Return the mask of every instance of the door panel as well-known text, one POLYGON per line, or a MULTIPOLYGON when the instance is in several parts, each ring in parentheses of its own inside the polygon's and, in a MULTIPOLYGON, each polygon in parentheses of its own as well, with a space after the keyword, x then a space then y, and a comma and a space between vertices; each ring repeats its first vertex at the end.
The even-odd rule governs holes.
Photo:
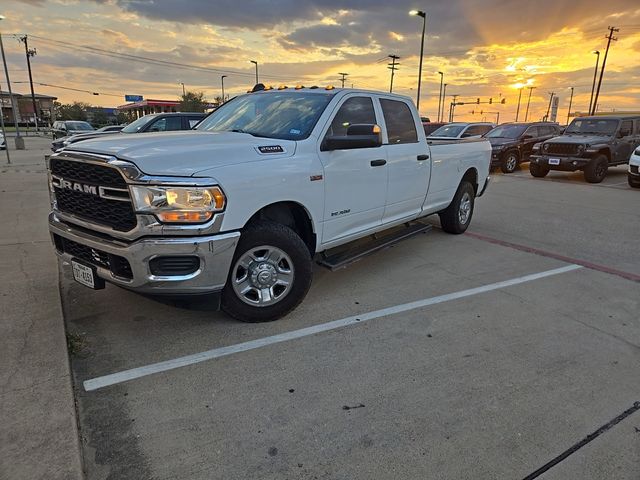
POLYGON ((419 215, 421 211, 427 192, 431 170, 430 152, 424 141, 420 142, 417 132, 416 120, 413 116, 411 108, 404 102, 396 100, 381 98, 380 103, 388 142, 384 147, 387 156, 388 182, 385 212, 382 219, 382 223, 389 223, 400 219, 419 215), (426 160, 418 160, 418 156, 427 156, 426 160))
MULTIPOLYGON (((319 156, 324 168, 325 200, 323 222, 322 243, 327 243, 369 229, 377 227, 381 224, 386 199, 387 177, 386 152, 383 147, 343 150, 319 151, 319 156), (386 162, 374 162, 382 159, 386 162)), ((378 123, 371 97, 351 96, 344 100, 326 131, 325 135, 345 135, 347 127, 352 124, 365 123, 378 123)))

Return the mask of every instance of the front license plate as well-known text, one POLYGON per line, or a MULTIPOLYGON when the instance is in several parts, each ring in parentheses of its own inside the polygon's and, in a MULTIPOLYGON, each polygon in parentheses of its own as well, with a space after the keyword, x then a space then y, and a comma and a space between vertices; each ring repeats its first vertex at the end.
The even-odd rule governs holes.
POLYGON ((559 165, 560 163, 560 159, 558 158, 549 158, 548 160, 548 164, 551 165, 559 165))
POLYGON ((93 268, 82 264, 74 260, 71 260, 72 269, 74 280, 81 284, 90 288, 95 289, 99 288, 96 280, 97 276, 93 268))

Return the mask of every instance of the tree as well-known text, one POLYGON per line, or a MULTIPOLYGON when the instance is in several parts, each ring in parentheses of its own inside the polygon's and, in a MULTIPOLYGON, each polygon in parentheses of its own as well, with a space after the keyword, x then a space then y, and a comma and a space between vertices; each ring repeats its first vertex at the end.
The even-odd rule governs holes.
POLYGON ((179 109, 183 112, 204 112, 208 105, 208 102, 205 97, 203 92, 194 92, 188 91, 183 95, 181 96, 179 109))
POLYGON ((71 104, 62 104, 58 102, 54 102, 54 107, 56 114, 56 119, 61 120, 86 120, 87 116, 87 110, 90 106, 89 104, 81 102, 74 102, 71 104))
POLYGON ((109 119, 107 114, 101 109, 95 109, 93 113, 93 117, 92 122, 95 126, 103 126, 108 124, 109 123, 109 119))

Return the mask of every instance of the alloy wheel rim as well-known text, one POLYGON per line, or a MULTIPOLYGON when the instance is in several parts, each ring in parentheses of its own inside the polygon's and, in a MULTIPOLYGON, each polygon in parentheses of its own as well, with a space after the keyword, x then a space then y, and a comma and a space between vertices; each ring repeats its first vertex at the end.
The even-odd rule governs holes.
POLYGON ((468 192, 465 192, 460 202, 458 213, 458 217, 460 224, 464 225, 468 222, 471 212, 471 197, 468 192))
POLYGON ((286 297, 291 290, 294 279, 294 267, 290 257, 281 249, 267 245, 252 248, 243 254, 235 263, 232 275, 232 284, 234 291, 240 300, 251 306, 264 307, 276 304, 286 297))
POLYGON ((516 165, 517 163, 517 159, 515 155, 514 154, 510 154, 507 158, 506 167, 507 165, 507 170, 511 171, 515 170, 516 165))

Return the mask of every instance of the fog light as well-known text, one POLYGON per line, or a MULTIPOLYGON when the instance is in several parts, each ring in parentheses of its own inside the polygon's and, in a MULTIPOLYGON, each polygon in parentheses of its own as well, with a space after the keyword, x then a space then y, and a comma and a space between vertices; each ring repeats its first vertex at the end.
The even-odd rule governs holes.
POLYGON ((578 164, 578 162, 577 161, 573 161, 572 164, 573 166, 577 166, 578 164))

